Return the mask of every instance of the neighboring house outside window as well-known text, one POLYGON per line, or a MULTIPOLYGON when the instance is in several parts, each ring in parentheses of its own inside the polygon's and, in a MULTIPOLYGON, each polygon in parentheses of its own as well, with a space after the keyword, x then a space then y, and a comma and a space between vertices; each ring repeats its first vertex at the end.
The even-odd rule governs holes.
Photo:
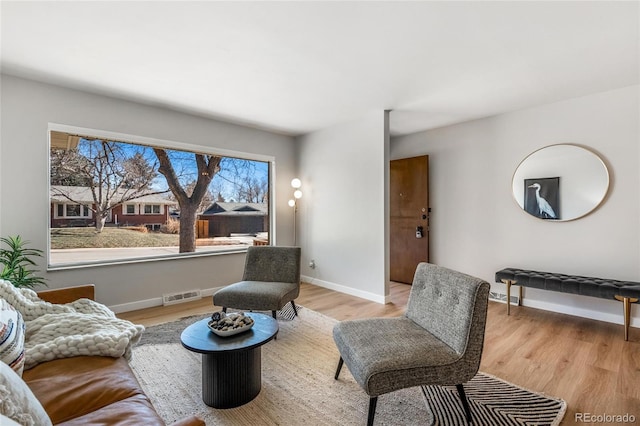
MULTIPOLYGON (((78 226, 91 226, 95 224, 95 216, 90 208, 93 204, 90 188, 51 185, 51 227, 78 226), (66 198, 60 195, 60 193, 68 194, 71 198, 87 202, 83 205, 69 202, 66 198)), ((116 206, 111 210, 106 222, 107 225, 118 226, 145 226, 152 230, 158 230, 160 226, 166 223, 169 217, 169 206, 176 206, 176 202, 170 200, 162 194, 157 194, 142 197, 116 206)))
POLYGON ((229 237, 234 234, 258 234, 268 233, 269 229, 268 210, 268 203, 245 203, 223 202, 215 202, 199 215, 199 220, 204 220, 208 222, 208 237, 229 237))

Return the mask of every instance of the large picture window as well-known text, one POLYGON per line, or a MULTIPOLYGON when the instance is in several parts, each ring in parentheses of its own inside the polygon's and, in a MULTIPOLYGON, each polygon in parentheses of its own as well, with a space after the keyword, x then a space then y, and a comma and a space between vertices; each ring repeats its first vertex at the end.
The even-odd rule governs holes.
POLYGON ((173 142, 158 141, 91 130, 54 126, 50 131, 49 175, 50 179, 49 269, 128 261, 137 261, 187 255, 215 254, 245 249, 248 245, 263 244, 270 242, 270 180, 272 161, 240 154, 220 153, 173 142))

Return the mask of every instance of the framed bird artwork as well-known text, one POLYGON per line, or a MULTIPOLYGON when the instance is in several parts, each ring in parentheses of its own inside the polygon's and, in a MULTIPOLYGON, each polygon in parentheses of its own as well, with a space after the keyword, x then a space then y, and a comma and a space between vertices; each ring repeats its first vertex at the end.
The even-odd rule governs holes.
POLYGON ((551 220, 561 220, 559 198, 560 184, 560 177, 549 177, 547 178, 524 179, 524 207, 525 211, 534 216, 542 219, 551 220))

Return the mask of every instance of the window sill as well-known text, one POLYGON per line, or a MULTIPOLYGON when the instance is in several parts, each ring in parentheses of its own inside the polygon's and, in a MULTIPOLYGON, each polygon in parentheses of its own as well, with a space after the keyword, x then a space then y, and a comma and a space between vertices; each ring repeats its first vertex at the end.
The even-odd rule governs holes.
MULTIPOLYGON (((161 261, 187 259, 202 257, 217 256, 231 254, 238 254, 245 253, 249 246, 243 245, 242 247, 234 248, 227 247, 216 249, 204 249, 198 247, 196 252, 188 253, 150 254, 150 255, 134 257, 117 257, 117 253, 113 252, 113 257, 109 259, 89 259, 85 261, 63 262, 47 265, 47 272, 55 271, 118 265, 161 261)), ((177 250, 177 247, 165 248, 147 248, 150 249, 160 249, 167 250, 172 249, 177 250)), ((81 253, 83 249, 71 249, 77 254, 81 253)), ((127 249, 99 249, 102 250, 117 250, 121 251, 127 249)), ((136 250, 146 249, 144 248, 132 248, 136 250)))

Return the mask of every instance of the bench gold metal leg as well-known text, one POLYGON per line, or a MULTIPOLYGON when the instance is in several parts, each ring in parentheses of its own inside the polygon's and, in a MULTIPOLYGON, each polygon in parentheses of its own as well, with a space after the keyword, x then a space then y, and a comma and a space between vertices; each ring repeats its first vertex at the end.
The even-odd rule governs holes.
MULTIPOLYGON (((510 315, 510 303, 511 285, 515 284, 517 282, 514 280, 503 279, 501 280, 505 285, 506 283, 507 301, 507 315, 510 315)), ((520 286, 520 297, 522 294, 522 289, 520 286)))
POLYGON ((616 299, 623 302, 624 326, 624 335, 625 341, 628 341, 630 320, 631 303, 635 303, 638 302, 638 298, 632 298, 619 296, 615 296, 615 300, 616 299))
POLYGON ((510 315, 510 293, 512 282, 511 280, 502 280, 505 281, 506 287, 507 292, 506 290, 507 298, 506 296, 507 308, 507 315, 510 315))
POLYGON ((519 286, 519 295, 518 306, 522 306, 523 294, 523 287, 521 286, 519 286))

